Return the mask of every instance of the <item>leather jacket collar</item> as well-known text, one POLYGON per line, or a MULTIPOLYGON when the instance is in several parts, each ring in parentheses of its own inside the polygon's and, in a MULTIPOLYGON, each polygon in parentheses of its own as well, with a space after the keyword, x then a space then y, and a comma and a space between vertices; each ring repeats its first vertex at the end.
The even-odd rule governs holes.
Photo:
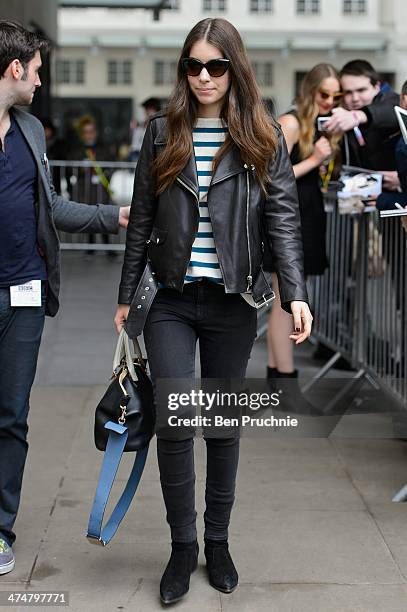
MULTIPOLYGON (((212 177, 211 185, 218 183, 230 177, 245 171, 247 167, 242 160, 239 150, 235 145, 231 145, 224 156, 223 156, 212 177)), ((197 197, 199 197, 199 188, 195 156, 194 151, 184 168, 180 173, 179 177, 189 188, 193 190, 197 197)), ((166 126, 162 124, 159 128, 153 144, 160 146, 164 146, 167 141, 167 133, 166 126)))

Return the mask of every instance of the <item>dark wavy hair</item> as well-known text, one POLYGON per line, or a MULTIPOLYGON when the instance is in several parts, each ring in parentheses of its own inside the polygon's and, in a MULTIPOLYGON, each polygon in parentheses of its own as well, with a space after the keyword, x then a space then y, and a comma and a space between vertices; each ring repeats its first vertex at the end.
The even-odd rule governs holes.
POLYGON ((2 78, 9 65, 13 60, 18 59, 25 70, 28 64, 34 57, 36 52, 39 50, 47 51, 49 47, 49 42, 44 38, 24 28, 20 23, 10 20, 0 20, 0 78, 2 78))
POLYGON ((187 36, 178 62, 177 81, 167 107, 168 133, 166 145, 155 161, 155 167, 158 195, 170 186, 185 166, 193 152, 192 129, 198 116, 198 103, 190 89, 187 77, 182 69, 181 60, 189 56, 192 46, 197 42, 203 40, 218 48, 222 56, 230 60, 230 87, 224 99, 221 115, 228 127, 228 137, 215 156, 213 170, 215 171, 220 159, 233 144, 237 146, 244 162, 255 166, 257 178, 262 189, 266 194, 267 185, 271 179, 269 175, 269 164, 276 152, 278 139, 276 128, 276 124, 267 111, 262 99, 249 58, 240 35, 234 26, 226 20, 218 18, 213 19, 207 18, 197 23, 187 36))

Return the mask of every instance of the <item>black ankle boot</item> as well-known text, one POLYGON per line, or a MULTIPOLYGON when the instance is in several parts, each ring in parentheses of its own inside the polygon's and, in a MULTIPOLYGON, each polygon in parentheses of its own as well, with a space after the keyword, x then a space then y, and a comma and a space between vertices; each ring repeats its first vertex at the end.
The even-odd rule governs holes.
POLYGON ((216 540, 205 539, 205 546, 204 551, 206 559, 206 565, 208 573, 210 585, 216 589, 224 593, 230 593, 235 590, 238 584, 238 574, 228 549, 228 544, 227 540, 216 541, 216 540))
POLYGON ((172 543, 172 553, 161 580, 160 585, 160 595, 162 603, 166 604, 173 603, 181 599, 189 591, 190 575, 197 567, 198 555, 199 549, 197 541, 187 543, 173 542, 172 543))
MULTIPOLYGON (((280 410, 288 414, 297 414, 307 416, 322 416, 323 412, 317 407, 310 403, 305 397, 301 391, 298 382, 298 370, 295 370, 290 373, 285 373, 277 372, 277 377, 272 381, 280 396, 280 410)), ((273 410, 279 410, 278 407, 273 410)))
POLYGON ((278 369, 274 367, 267 366, 267 372, 266 377, 268 388, 270 393, 277 393, 278 391, 277 384, 278 380, 276 380, 278 377, 278 369))

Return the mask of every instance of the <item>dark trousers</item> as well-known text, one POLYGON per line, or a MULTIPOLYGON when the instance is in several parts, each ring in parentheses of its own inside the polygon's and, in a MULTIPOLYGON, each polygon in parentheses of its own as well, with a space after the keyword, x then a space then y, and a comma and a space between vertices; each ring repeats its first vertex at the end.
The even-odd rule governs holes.
POLYGON ((35 375, 38 355, 45 315, 44 295, 42 307, 10 307, 10 293, 8 288, 0 288, 0 535, 11 545, 15 540, 15 535, 12 530, 16 519, 20 498, 24 467, 28 448, 27 439, 28 426, 27 419, 29 408, 29 397, 35 375))
MULTIPOLYGON (((199 339, 201 378, 243 379, 256 334, 257 317, 255 309, 249 306, 239 294, 226 294, 223 286, 205 280, 185 285, 183 294, 171 289, 159 289, 149 313, 144 331, 144 337, 152 378, 155 385, 160 378, 194 378, 196 344, 199 339)), ((189 542, 196 539, 195 483, 193 439, 192 434, 190 438, 180 440, 166 439, 157 435, 157 450, 161 484, 172 540, 180 542, 189 542)), ((239 437, 223 438, 206 437, 207 463, 205 496, 206 508, 204 515, 205 529, 205 538, 221 540, 228 538, 228 528, 235 495, 235 484, 239 454, 239 437)))

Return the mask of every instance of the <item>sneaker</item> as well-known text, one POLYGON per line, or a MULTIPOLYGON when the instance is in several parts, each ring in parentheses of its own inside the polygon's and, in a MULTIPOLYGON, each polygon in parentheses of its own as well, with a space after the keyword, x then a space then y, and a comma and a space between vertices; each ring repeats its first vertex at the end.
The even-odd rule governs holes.
POLYGON ((15 565, 15 560, 14 555, 11 548, 4 539, 0 538, 0 575, 2 575, 12 571, 15 565))

